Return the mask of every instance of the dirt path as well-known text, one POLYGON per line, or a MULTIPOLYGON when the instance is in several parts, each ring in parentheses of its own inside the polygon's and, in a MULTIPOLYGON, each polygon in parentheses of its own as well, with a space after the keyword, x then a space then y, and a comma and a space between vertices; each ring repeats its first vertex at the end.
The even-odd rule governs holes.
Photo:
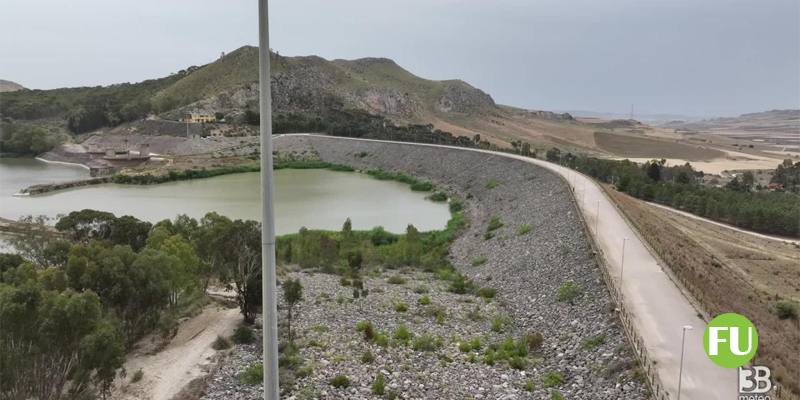
POLYGON ((241 321, 241 316, 237 308, 225 308, 213 302, 198 315, 186 321, 180 325, 178 332, 166 348, 155 354, 131 353, 124 367, 128 374, 125 380, 118 382, 111 399, 120 400, 169 400, 193 379, 201 376, 215 353, 211 346, 218 335, 229 336, 241 321), (144 374, 142 380, 136 383, 130 383, 131 376, 140 368, 144 374))

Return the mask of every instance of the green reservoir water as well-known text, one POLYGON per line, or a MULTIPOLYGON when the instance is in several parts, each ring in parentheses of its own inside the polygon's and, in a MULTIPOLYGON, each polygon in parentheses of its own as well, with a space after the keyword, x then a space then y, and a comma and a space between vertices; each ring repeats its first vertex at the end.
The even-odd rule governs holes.
MULTIPOLYGON (((234 174, 205 179, 173 182, 148 186, 108 184, 81 188, 28 197, 13 197, 14 192, 33 184, 74 180, 88 177, 88 170, 81 167, 59 164, 51 164, 32 159, 0 159, 0 218, 15 219, 27 215, 41 215, 54 216, 86 208, 108 211, 119 215, 130 215, 153 222, 183 214, 198 218, 211 210, 232 218, 260 220, 260 185, 258 173, 234 174)), ((302 227, 338 230, 349 216, 355 229, 370 229, 378 225, 397 233, 404 232, 406 225, 411 224, 424 231, 444 228, 450 216, 446 204, 432 202, 425 199, 426 194, 411 191, 408 185, 390 181, 380 181, 363 174, 322 170, 286 170, 275 171, 275 196, 276 230, 278 234, 297 232, 302 227)))

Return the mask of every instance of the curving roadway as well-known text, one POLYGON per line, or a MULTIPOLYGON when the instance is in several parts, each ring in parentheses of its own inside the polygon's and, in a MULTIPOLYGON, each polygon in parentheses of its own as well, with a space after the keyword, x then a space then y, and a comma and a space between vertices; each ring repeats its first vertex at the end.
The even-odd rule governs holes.
MULTIPOLYGON (((732 399, 737 397, 737 370, 718 367, 712 363, 704 353, 702 341, 705 323, 691 302, 671 279, 634 229, 630 226, 601 188, 590 178, 565 167, 542 160, 500 152, 443 145, 312 135, 333 140, 355 140, 448 148, 461 151, 475 151, 524 161, 549 170, 563 177, 573 189, 580 210, 583 214, 609 267, 609 272, 621 290, 626 309, 630 312, 635 327, 642 339, 650 357, 656 362, 657 373, 671 399, 678 399, 678 379, 680 370, 682 327, 688 325, 694 328, 687 331, 684 354, 681 398, 689 400, 732 399), (625 241, 624 267, 622 253, 623 241, 625 241)), ((291 134, 308 136, 313 134, 291 134)))

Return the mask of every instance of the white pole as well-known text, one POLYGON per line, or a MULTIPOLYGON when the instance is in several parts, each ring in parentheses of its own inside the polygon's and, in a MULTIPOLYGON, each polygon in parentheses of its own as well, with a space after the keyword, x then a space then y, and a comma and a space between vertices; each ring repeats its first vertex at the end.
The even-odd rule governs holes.
POLYGON ((598 236, 598 232, 600 213, 599 215, 600 209, 600 200, 598 200, 597 203, 596 213, 595 226, 595 235, 598 236))
POLYGON ((684 355, 685 339, 686 331, 692 329, 692 326, 686 325, 682 327, 682 337, 681 354, 679 371, 678 392, 677 396, 677 400, 680 400, 681 396, 682 375, 684 355))
POLYGON ((263 344, 263 370, 264 400, 279 400, 277 307, 275 259, 275 244, 273 192, 272 125, 271 106, 269 29, 268 24, 268 0, 259 0, 259 93, 261 165, 262 213, 262 286, 263 344))
POLYGON ((625 238, 623 238, 622 250, 621 261, 620 282, 620 289, 622 286, 622 282, 624 269, 625 251, 626 243, 628 239, 626 236, 625 238))

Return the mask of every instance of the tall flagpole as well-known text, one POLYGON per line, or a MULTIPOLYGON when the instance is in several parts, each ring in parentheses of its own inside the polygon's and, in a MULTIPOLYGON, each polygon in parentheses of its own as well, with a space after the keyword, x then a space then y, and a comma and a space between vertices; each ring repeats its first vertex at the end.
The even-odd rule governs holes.
POLYGON ((263 370, 264 400, 279 400, 277 307, 276 286, 274 212, 273 201, 273 184, 272 133, 270 73, 270 56, 267 0, 259 0, 259 90, 261 166, 262 210, 262 304, 263 326, 263 370))

